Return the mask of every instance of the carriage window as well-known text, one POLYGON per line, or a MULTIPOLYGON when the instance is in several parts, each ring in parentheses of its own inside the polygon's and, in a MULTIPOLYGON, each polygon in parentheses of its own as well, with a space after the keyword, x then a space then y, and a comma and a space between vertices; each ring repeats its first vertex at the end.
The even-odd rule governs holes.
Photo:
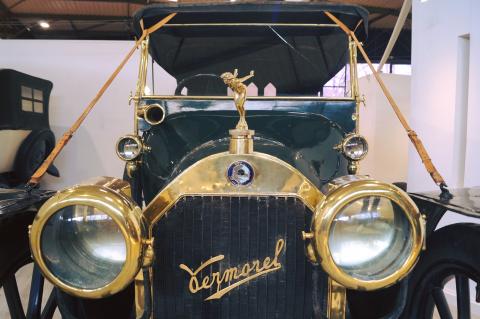
POLYGON ((32 112, 33 110, 33 101, 25 99, 22 98, 22 109, 23 111, 32 112))
POLYGON ((34 112, 39 113, 43 113, 43 102, 34 101, 34 112))
POLYGON ((43 113, 43 91, 29 87, 25 86, 21 86, 22 106, 22 110, 28 112, 43 113))
POLYGON ((43 101, 43 92, 40 90, 34 89, 34 99, 39 101, 43 101))

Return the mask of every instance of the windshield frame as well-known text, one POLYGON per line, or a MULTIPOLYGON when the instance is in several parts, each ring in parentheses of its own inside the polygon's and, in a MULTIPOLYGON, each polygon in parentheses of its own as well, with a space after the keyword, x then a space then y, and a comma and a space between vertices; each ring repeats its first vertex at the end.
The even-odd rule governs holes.
MULTIPOLYGON (((348 59, 345 64, 345 68, 349 65, 349 83, 345 88, 349 94, 345 96, 317 96, 313 95, 269 96, 249 96, 248 99, 253 100, 318 100, 345 101, 358 100, 359 96, 358 88, 357 67, 357 61, 356 46, 352 45, 353 40, 348 36, 348 59)), ((226 96, 208 95, 202 96, 188 95, 178 95, 164 94, 160 95, 152 94, 145 94, 145 89, 148 72, 148 68, 149 58, 153 61, 153 57, 149 52, 149 36, 145 41, 145 48, 141 50, 141 54, 136 95, 131 98, 138 101, 144 98, 153 99, 159 99, 172 100, 177 99, 200 100, 214 100, 231 99, 231 96, 226 96)), ((319 24, 311 23, 172 23, 170 24, 166 23, 163 28, 176 28, 214 26, 219 27, 225 26, 229 27, 234 26, 262 26, 273 27, 277 26, 323 28, 338 28, 337 24, 323 23, 319 24)))

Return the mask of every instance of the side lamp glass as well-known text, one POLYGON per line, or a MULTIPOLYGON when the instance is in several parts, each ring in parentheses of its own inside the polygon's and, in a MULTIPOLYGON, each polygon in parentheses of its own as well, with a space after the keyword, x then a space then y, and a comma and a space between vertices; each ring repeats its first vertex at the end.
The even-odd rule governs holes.
POLYGON ((350 134, 345 137, 340 145, 335 148, 340 150, 346 158, 352 161, 359 161, 363 159, 367 155, 368 151, 368 143, 366 139, 362 136, 354 133, 355 134, 350 134))
POLYGON ((121 160, 128 161, 132 161, 136 159, 141 155, 143 148, 143 144, 141 140, 138 136, 132 135, 127 135, 122 137, 117 141, 116 148, 116 152, 118 156, 121 160))

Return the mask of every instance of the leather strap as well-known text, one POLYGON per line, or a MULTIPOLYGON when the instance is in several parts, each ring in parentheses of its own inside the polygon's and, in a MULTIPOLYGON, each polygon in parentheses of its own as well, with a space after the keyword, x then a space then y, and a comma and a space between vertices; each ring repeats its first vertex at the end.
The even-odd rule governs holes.
POLYGON ((334 22, 348 35, 353 39, 356 45, 369 67, 381 88, 384 94, 400 122, 406 131, 409 137, 421 159, 426 169, 436 184, 440 186, 446 187, 446 184, 443 178, 434 165, 429 155, 422 142, 415 131, 410 127, 405 117, 402 113, 400 109, 378 73, 375 69, 371 61, 353 31, 349 30, 348 27, 337 18, 329 12, 324 13, 334 22))
POLYGON ((143 29, 143 23, 141 24, 143 31, 142 35, 135 43, 135 44, 112 74, 110 76, 87 106, 83 112, 75 122, 57 143, 55 147, 41 165, 35 172, 30 179, 28 183, 30 187, 38 184, 42 177, 43 177, 47 170, 65 146, 73 136, 82 123, 110 85, 131 57, 137 48, 148 35, 158 30, 171 20, 177 13, 172 13, 148 29, 143 29))

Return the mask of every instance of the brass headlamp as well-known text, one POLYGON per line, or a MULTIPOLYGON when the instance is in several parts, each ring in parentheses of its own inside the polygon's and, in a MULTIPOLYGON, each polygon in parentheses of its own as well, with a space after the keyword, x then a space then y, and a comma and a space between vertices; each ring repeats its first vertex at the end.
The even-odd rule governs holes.
POLYGON ((46 278, 59 288, 75 296, 87 298, 103 298, 121 291, 132 281, 142 266, 148 242, 144 237, 145 226, 141 214, 141 210, 129 196, 130 188, 127 182, 111 178, 102 178, 91 184, 76 186, 59 192, 51 198, 41 207, 30 229, 30 241, 32 256, 46 278))
POLYGON ((330 189, 325 199, 318 205, 312 224, 312 233, 308 235, 312 242, 312 248, 317 260, 332 279, 347 288, 359 290, 373 290, 389 286, 397 282, 406 276, 416 262, 425 239, 425 225, 423 219, 414 203, 407 194, 394 185, 377 181, 364 177, 350 175, 336 180, 330 185, 330 189))

